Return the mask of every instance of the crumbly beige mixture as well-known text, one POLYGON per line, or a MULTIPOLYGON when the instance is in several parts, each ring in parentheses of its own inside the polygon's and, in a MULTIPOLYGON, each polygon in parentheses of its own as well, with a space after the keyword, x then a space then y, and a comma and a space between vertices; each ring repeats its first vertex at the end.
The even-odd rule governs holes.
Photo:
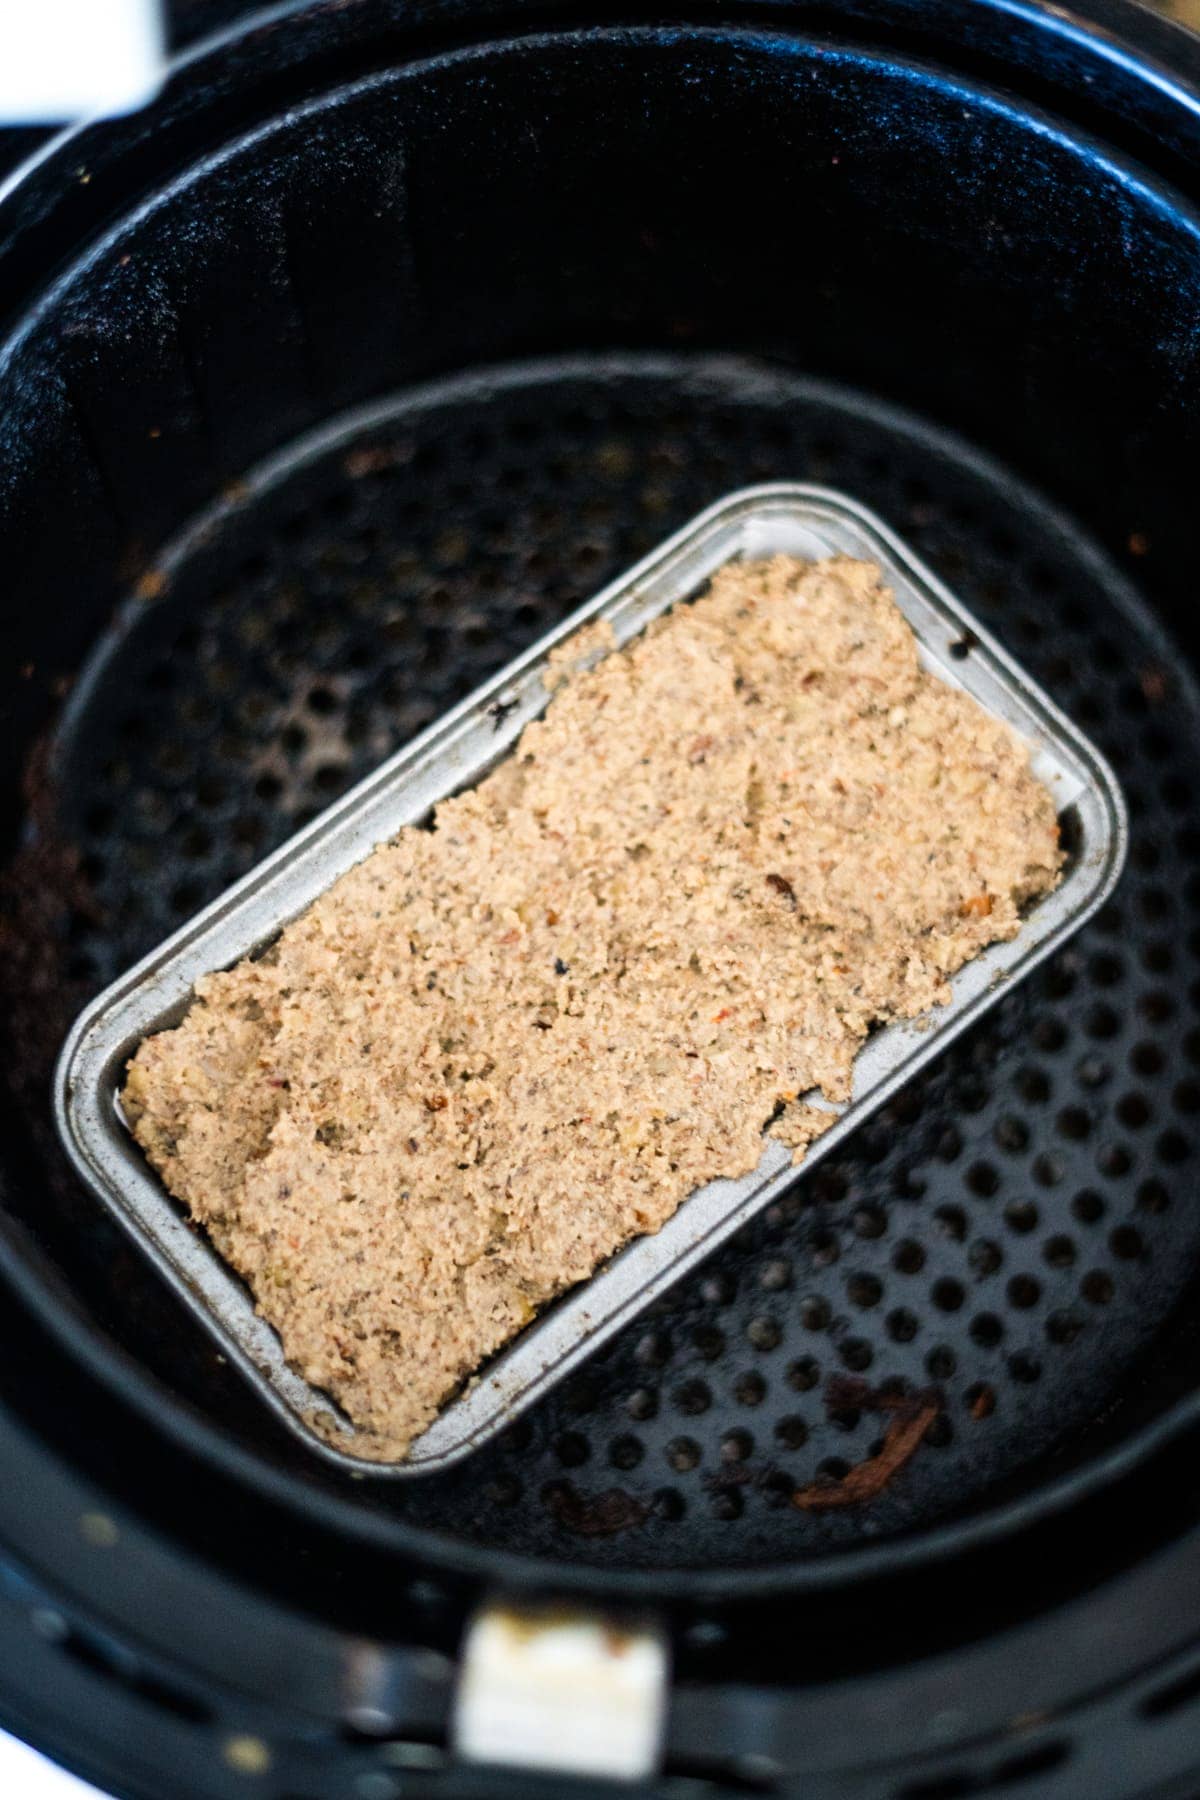
POLYGON ((458 1386, 560 1290, 583 1279, 632 1234, 656 1231, 695 1187, 756 1166, 767 1121, 800 1153, 830 1117, 797 1099, 817 1087, 833 1102, 848 1098, 854 1055, 873 1025, 947 1000, 946 977, 989 942, 1017 932, 1019 906, 1056 884, 1060 862, 1055 808, 1009 728, 919 668, 912 634, 872 566, 842 558, 814 564, 779 558, 722 569, 702 597, 655 622, 634 644, 577 673, 578 644, 558 652, 555 696, 510 757, 477 787, 438 806, 432 829, 409 828, 342 878, 261 958, 204 979, 181 1026, 146 1040, 130 1065, 124 1107, 152 1163, 251 1286, 296 1368, 336 1397, 364 1433, 364 1453, 397 1458, 458 1386))

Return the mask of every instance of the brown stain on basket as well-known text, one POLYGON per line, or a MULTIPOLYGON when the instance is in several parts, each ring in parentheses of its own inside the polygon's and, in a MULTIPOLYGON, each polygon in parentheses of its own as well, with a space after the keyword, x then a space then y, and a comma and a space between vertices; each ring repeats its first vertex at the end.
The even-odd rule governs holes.
POLYGON ((865 1504, 878 1497, 913 1458, 944 1406, 940 1392, 930 1389, 911 1395, 875 1388, 853 1377, 833 1377, 826 1387, 826 1406, 829 1411, 851 1408, 888 1413, 892 1416, 879 1451, 855 1465, 840 1479, 823 1478, 794 1491, 791 1504, 801 1511, 818 1512, 865 1504))
POLYGON ((561 1526, 573 1535, 586 1538, 611 1537, 642 1525, 650 1515, 650 1505, 618 1487, 591 1494, 579 1491, 571 1482, 555 1483, 546 1496, 546 1505, 561 1526))

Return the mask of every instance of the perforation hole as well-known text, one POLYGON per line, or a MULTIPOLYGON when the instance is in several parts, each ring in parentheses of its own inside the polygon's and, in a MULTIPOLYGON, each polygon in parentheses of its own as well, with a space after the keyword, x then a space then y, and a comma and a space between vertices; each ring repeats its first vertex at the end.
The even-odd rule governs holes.
POLYGON ((1106 1209, 1103 1199, 1091 1189, 1083 1189, 1074 1196, 1071 1203, 1071 1212, 1079 1222, 1088 1225, 1093 1225, 1103 1218, 1106 1209))
POLYGON ((1007 1294, 1010 1304, 1016 1308, 1024 1310, 1036 1305, 1041 1296, 1041 1285, 1035 1278, 1029 1275, 1022 1274, 1012 1277, 1007 1286, 1007 1294))
POLYGON ((893 1253, 892 1260, 893 1267, 899 1272, 905 1275, 915 1275, 924 1268, 926 1257, 924 1249, 916 1240, 906 1239, 897 1245, 893 1253))
POLYGON ((883 1295, 883 1283, 877 1276, 863 1273, 851 1276, 847 1283, 847 1294, 852 1304, 861 1309, 869 1309, 878 1305, 883 1295))
POLYGON ((701 1447, 693 1438, 680 1437, 672 1440, 668 1445, 666 1451, 667 1461, 674 1472, 681 1474, 686 1473, 696 1468, 701 1460, 701 1447))
POLYGON ((951 1278, 946 1277, 935 1282, 930 1292, 930 1297, 934 1305, 940 1312, 947 1313, 957 1312, 963 1305, 965 1298, 965 1291, 961 1283, 951 1278))
POLYGON ((1030 1200, 1016 1200, 1008 1204, 1004 1210, 1004 1220, 1009 1229, 1019 1235, 1025 1236, 1036 1230, 1040 1221, 1040 1214, 1037 1205, 1030 1200))
POLYGON ((1145 1244, 1141 1233, 1133 1225, 1123 1225, 1114 1229, 1110 1235, 1109 1244, 1114 1256, 1125 1261, 1136 1261, 1145 1254, 1145 1244))
POLYGON ((918 1316, 907 1308, 897 1308, 888 1313, 886 1324, 888 1334, 894 1342, 901 1344, 911 1342, 917 1335, 920 1328, 920 1322, 918 1316))
POLYGON ((751 1320, 746 1334, 749 1341, 754 1348, 761 1351, 769 1351, 775 1349, 782 1340, 782 1330, 776 1319, 760 1316, 751 1320))
POLYGON ((985 1312, 977 1315, 972 1319, 969 1329, 972 1340, 983 1349, 994 1349, 1002 1340, 1004 1335, 1004 1327, 1002 1319, 994 1312, 985 1312))
POLYGON ((1001 1245, 992 1239, 980 1238, 973 1242, 968 1253, 968 1263, 971 1271, 977 1281, 984 1281, 994 1274, 1003 1266, 1004 1253, 1001 1245))
POLYGON ((811 1392, 820 1382, 820 1364, 812 1357, 803 1357, 792 1363, 785 1374, 789 1386, 799 1392, 811 1392))

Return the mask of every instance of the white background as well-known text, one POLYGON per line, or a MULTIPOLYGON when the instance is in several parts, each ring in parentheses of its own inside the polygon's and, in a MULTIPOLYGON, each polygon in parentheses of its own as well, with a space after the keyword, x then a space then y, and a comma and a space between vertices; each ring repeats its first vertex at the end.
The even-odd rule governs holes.
POLYGON ((59 123, 98 113, 119 113, 141 105, 153 95, 163 74, 162 28, 158 0, 33 0, 32 4, 0 0, 0 123, 59 123))
POLYGON ((7 1800, 103 1800, 98 1790, 70 1775, 19 1741, 0 1732, 0 1794, 7 1800))

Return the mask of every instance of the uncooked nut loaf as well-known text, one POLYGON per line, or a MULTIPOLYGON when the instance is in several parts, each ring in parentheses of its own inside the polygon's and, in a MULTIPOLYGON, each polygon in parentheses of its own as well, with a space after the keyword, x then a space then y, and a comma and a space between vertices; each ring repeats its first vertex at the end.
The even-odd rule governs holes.
POLYGON ((247 1282, 296 1368, 335 1397, 360 1430, 356 1451, 398 1459, 453 1392, 547 1303, 637 1233, 653 1232, 703 1182, 752 1170, 768 1128, 801 1153, 830 1117, 803 1097, 848 1098, 854 1056, 872 1027, 946 1001, 948 976, 989 942, 1017 933, 1021 906, 1055 886, 1061 864, 1055 808, 1009 728, 919 667, 913 634, 871 565, 841 558, 811 564, 784 557, 724 567, 706 591, 588 669, 580 653, 604 644, 600 626, 555 653, 549 706, 496 771, 343 875, 261 958, 204 978, 181 1025, 144 1041, 130 1065, 123 1101, 137 1138, 163 1179, 247 1282))

